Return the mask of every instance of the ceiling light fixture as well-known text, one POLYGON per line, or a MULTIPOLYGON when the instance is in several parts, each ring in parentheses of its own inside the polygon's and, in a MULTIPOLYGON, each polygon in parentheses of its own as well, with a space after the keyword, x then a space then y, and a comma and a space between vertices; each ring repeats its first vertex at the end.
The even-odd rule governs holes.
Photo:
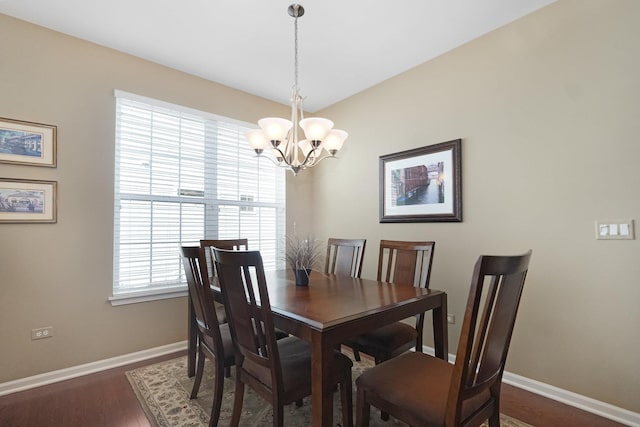
POLYGON ((274 117, 264 118, 258 121, 259 128, 245 132, 249 145, 258 155, 262 155, 266 150, 268 157, 277 165, 291 170, 295 176, 300 171, 314 166, 324 159, 335 155, 342 147, 349 133, 338 129, 333 129, 333 121, 318 117, 304 118, 303 101, 298 89, 298 18, 304 15, 305 9, 300 4, 293 4, 288 7, 288 14, 294 18, 294 79, 293 92, 291 100, 291 120, 274 117), (304 131, 306 139, 299 140, 299 131, 298 124, 304 131))

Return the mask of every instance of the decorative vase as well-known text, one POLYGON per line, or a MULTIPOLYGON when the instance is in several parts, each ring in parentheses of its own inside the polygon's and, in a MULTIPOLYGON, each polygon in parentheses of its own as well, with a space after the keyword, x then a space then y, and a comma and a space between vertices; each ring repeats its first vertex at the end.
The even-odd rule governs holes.
POLYGON ((308 286, 309 282, 309 276, 311 272, 311 269, 295 269, 294 272, 296 286, 308 286))

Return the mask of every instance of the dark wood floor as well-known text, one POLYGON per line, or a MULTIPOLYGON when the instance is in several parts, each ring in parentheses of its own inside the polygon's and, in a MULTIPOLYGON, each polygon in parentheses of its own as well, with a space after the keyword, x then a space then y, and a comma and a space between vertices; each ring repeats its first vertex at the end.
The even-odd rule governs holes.
MULTIPOLYGON (((176 357, 186 353, 182 352, 86 376, 0 397, 0 427, 151 427, 148 422, 124 374, 127 370, 176 357)), ((505 384, 502 393, 502 412, 537 427, 570 427, 574 426, 605 427, 622 426, 617 423, 539 396, 505 384)))

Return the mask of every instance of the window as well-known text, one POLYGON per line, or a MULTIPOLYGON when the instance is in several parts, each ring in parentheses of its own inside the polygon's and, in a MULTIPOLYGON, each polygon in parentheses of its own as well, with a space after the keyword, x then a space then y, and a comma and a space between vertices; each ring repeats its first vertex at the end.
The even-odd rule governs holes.
POLYGON ((180 245, 198 245, 201 238, 248 238, 250 249, 261 251, 266 269, 274 269, 281 265, 284 251, 285 203, 285 172, 267 159, 258 158, 248 146, 243 134, 251 125, 210 114, 122 92, 116 91, 115 209, 114 216, 114 277, 112 305, 184 294, 186 284, 180 256, 180 245))

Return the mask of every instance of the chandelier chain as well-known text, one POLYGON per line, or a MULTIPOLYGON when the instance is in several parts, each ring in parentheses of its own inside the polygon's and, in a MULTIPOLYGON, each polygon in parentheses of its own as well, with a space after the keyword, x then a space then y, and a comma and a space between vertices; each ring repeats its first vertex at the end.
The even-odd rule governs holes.
POLYGON ((298 67, 299 69, 298 60, 298 17, 296 14, 294 22, 294 93, 297 94, 298 90, 298 67))

